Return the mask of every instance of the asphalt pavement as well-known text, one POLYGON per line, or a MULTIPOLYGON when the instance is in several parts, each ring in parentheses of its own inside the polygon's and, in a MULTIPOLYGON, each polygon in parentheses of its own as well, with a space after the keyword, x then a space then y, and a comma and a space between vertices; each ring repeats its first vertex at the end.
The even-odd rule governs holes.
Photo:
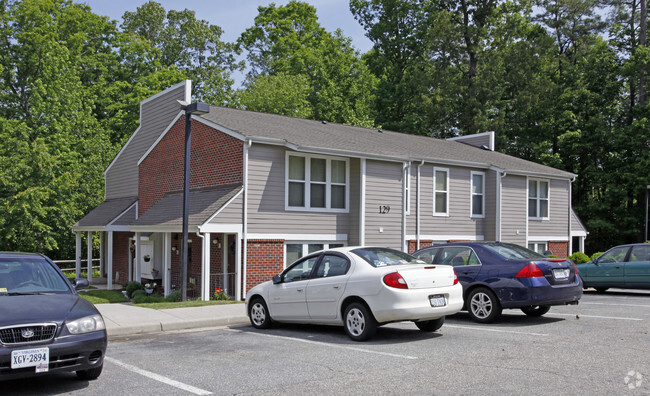
POLYGON ((239 303, 168 309, 154 309, 141 307, 128 303, 96 304, 104 319, 109 337, 141 334, 228 325, 250 323, 246 314, 246 307, 245 303, 239 303))

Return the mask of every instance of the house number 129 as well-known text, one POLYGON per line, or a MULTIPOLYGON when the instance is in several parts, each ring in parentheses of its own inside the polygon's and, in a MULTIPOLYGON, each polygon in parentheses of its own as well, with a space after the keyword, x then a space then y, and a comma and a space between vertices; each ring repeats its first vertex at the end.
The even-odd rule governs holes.
POLYGON ((380 205, 379 208, 379 214, 388 214, 390 211, 390 206, 386 205, 380 205))

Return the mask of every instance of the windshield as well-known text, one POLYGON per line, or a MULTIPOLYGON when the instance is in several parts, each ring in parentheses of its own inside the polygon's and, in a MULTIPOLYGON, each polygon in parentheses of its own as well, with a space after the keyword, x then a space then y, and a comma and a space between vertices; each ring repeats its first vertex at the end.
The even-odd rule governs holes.
POLYGON ((484 246, 489 249, 506 259, 541 259, 545 258, 544 256, 526 248, 513 244, 485 244, 484 246))
POLYGON ((425 262, 410 255, 396 250, 385 248, 360 248, 352 250, 352 252, 362 258, 374 267, 398 265, 411 264, 426 264, 425 262))
POLYGON ((7 294, 27 294, 50 293, 70 293, 71 291, 68 285, 64 279, 48 261, 41 257, 35 256, 28 257, 0 257, 0 295, 7 294))

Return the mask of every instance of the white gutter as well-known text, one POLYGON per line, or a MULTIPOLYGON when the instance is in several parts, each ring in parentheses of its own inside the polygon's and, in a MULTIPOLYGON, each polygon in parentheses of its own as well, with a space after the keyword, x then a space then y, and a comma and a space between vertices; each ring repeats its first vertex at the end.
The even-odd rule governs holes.
POLYGON ((421 231, 420 226, 421 228, 420 221, 420 204, 421 182, 421 167, 425 164, 423 159, 419 165, 418 163, 417 172, 417 178, 416 201, 416 250, 420 249, 420 237, 421 231))
POLYGON ((362 158, 360 161, 360 200, 359 223, 359 245, 364 246, 365 244, 365 216, 366 210, 365 205, 366 175, 366 159, 362 158))
POLYGON ((243 270, 240 276, 240 271, 236 271, 239 276, 236 277, 238 287, 242 282, 241 276, 243 275, 243 288, 241 292, 237 294, 241 301, 245 298, 247 287, 247 256, 248 220, 248 211, 247 207, 248 199, 248 154, 249 150, 252 145, 252 140, 248 139, 244 141, 244 151, 243 166, 244 170, 243 179, 243 188, 244 192, 243 199, 243 226, 242 224, 243 254, 242 260, 243 270))
POLYGON ((407 171, 410 166, 410 162, 403 162, 403 168, 402 175, 403 173, 402 206, 402 213, 401 226, 402 232, 401 239, 402 243, 401 244, 401 248, 403 252, 407 252, 406 237, 406 213, 407 203, 406 201, 408 198, 406 191, 408 181, 407 179, 408 175, 408 171, 407 171))
POLYGON ((497 190, 496 197, 497 201, 496 208, 496 234, 495 236, 497 241, 501 241, 502 237, 501 217, 502 209, 501 204, 502 206, 502 178, 507 177, 507 172, 501 170, 497 170, 497 190))

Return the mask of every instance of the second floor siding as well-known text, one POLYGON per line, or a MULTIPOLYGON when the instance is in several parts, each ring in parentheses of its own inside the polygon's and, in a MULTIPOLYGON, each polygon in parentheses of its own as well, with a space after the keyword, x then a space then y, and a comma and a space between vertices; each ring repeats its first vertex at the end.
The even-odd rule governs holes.
POLYGON ((529 237, 538 237, 543 236, 551 239, 564 239, 568 238, 569 228, 569 180, 549 180, 549 196, 548 201, 549 211, 548 218, 540 219, 528 219, 528 233, 529 237))
POLYGON ((526 186, 527 180, 526 176, 508 175, 502 178, 501 209, 501 241, 505 241, 518 244, 522 246, 526 246, 526 241, 527 195, 527 190, 526 186))
POLYGON ((402 223, 402 167, 402 163, 366 160, 365 214, 366 218, 365 225, 365 245, 371 245, 401 249, 402 223))

